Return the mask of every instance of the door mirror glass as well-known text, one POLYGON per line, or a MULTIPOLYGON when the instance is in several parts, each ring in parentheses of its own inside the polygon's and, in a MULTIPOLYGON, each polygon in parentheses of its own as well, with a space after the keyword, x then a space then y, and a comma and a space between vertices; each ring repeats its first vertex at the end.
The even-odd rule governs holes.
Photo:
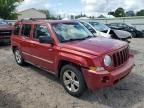
POLYGON ((39 40, 40 43, 44 43, 53 44, 54 42, 52 38, 47 36, 41 36, 40 35, 39 40))

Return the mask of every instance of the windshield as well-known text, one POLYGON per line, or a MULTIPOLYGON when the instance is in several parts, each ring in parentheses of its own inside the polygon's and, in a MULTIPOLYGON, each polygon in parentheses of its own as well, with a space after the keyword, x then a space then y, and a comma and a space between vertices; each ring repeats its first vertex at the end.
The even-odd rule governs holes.
POLYGON ((130 27, 136 27, 134 25, 128 23, 126 24, 130 27))
POLYGON ((88 22, 92 25, 93 25, 96 30, 102 31, 106 31, 110 29, 110 28, 105 25, 101 23, 95 22, 88 22))
POLYGON ((73 22, 69 23, 56 23, 52 24, 52 28, 54 29, 56 35, 60 42, 65 42, 70 41, 81 40, 89 38, 94 37, 92 33, 88 32, 90 31, 88 30, 81 24, 77 22, 73 22))
POLYGON ((0 25, 4 25, 8 23, 2 19, 0 19, 0 25))

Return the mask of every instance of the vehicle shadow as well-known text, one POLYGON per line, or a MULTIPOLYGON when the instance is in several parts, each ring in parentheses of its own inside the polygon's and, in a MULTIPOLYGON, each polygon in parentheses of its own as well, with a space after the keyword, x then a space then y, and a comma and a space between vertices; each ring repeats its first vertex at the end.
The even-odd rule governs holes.
POLYGON ((48 72, 37 67, 28 63, 27 64, 26 62, 25 67, 32 69, 35 73, 36 72, 41 75, 53 81, 55 81, 55 82, 60 84, 60 82, 58 78, 54 75, 48 72))
MULTIPOLYGON (((113 87, 105 88, 98 90, 94 92, 90 91, 87 90, 82 97, 78 98, 79 99, 83 101, 86 101, 92 104, 96 103, 97 101, 100 104, 113 108, 130 108, 136 105, 144 99, 144 76, 139 75, 133 72, 129 75, 129 76, 122 80, 114 86, 113 87)), ((59 84, 60 84, 60 82, 58 78, 51 74, 36 67, 31 65, 30 65, 27 67, 33 70, 39 74, 48 78, 53 81, 54 81, 59 84)))
POLYGON ((136 55, 142 52, 139 51, 134 49, 131 49, 132 53, 132 54, 136 55))
POLYGON ((23 108, 21 106, 21 102, 18 100, 16 96, 12 94, 8 94, 0 90, 0 108, 23 108))
POLYGON ((11 45, 9 44, 0 42, 0 48, 3 47, 9 47, 11 45))
POLYGON ((110 88, 106 88, 99 90, 98 90, 94 92, 87 91, 80 99, 86 101, 90 102, 91 103, 97 102, 103 105, 105 105, 112 108, 130 108, 134 106, 134 105, 138 105, 138 103, 142 101, 144 98, 144 77, 136 74, 135 73, 131 73, 126 79, 124 79, 114 86, 110 88))

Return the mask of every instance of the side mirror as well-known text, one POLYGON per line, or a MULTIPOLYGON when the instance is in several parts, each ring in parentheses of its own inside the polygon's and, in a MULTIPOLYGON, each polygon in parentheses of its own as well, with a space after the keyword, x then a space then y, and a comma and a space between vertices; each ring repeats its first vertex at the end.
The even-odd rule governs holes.
POLYGON ((54 43, 53 39, 47 36, 40 36, 39 38, 39 42, 42 43, 54 44, 54 43))

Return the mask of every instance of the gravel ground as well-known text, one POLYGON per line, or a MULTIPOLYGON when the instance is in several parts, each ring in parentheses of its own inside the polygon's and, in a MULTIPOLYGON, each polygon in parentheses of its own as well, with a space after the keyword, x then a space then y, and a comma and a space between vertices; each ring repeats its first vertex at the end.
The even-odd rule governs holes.
POLYGON ((75 98, 66 93, 56 77, 35 67, 30 65, 23 67, 18 66, 15 62, 10 46, 0 46, 0 108, 144 108, 144 39, 133 39, 131 45, 132 52, 135 54, 135 63, 136 65, 131 74, 127 77, 114 86, 110 88, 106 88, 93 92, 87 91, 83 96, 79 98, 75 98))

